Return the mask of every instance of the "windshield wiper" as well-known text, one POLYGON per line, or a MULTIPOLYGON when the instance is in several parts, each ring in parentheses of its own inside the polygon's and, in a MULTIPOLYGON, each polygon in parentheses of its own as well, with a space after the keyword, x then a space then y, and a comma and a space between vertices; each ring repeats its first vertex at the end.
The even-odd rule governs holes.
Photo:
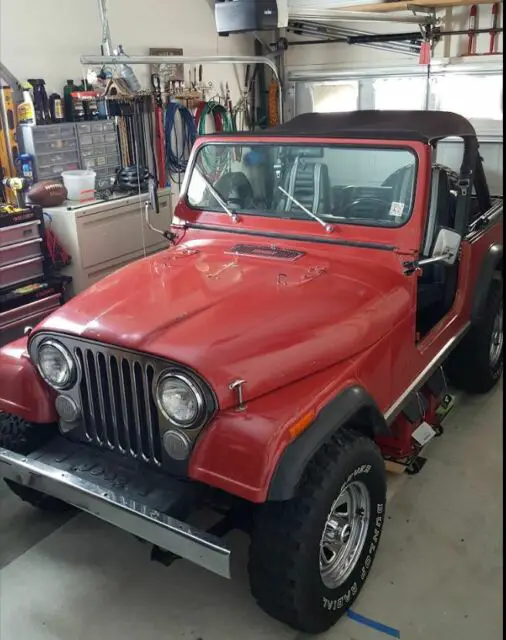
POLYGON ((223 199, 220 195, 215 189, 211 183, 203 174, 197 166, 195 169, 204 181, 211 194, 226 213, 232 218, 233 222, 238 222, 239 219, 236 213, 229 209, 229 208, 223 199))
POLYGON ((324 229, 330 234, 334 229, 334 227, 326 222, 320 218, 314 213, 308 209, 303 205, 295 198, 291 195, 284 189, 278 185, 278 189, 291 201, 309 216, 315 220, 324 227, 324 229))

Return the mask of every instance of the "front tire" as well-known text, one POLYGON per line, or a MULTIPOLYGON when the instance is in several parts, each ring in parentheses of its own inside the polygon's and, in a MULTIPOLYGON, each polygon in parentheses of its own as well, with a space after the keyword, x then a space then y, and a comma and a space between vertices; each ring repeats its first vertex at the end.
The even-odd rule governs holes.
MULTIPOLYGON (((54 425, 35 425, 11 414, 0 412, 0 446, 16 453, 27 455, 40 447, 54 435, 54 425)), ((74 509, 71 505, 31 488, 6 479, 5 483, 20 499, 43 511, 58 513, 66 512, 74 509)))
POLYGON ((286 502, 268 503, 262 506, 256 517, 250 547, 249 570, 251 590, 260 607, 273 617, 298 630, 309 633, 322 633, 335 624, 356 599, 367 577, 377 550, 385 517, 386 488, 385 465, 378 448, 369 438, 351 430, 342 430, 319 450, 309 465, 296 498, 286 502))
POLYGON ((456 387, 470 393, 487 393, 496 385, 502 374, 503 368, 503 301, 502 278, 498 275, 492 281, 484 316, 480 321, 471 327, 467 334, 449 358, 444 367, 450 382, 456 387))

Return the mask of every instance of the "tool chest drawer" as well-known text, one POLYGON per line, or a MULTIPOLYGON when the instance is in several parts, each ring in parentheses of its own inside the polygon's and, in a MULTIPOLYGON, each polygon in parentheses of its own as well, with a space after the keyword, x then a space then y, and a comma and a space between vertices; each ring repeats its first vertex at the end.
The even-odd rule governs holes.
POLYGON ((40 237, 34 239, 6 246, 0 248, 0 267, 4 266, 25 260, 37 257, 42 255, 42 238, 40 237))
POLYGON ((2 247, 40 237, 40 221, 38 220, 28 222, 10 226, 0 228, 0 248, 2 247))
POLYGON ((21 322, 25 324, 27 320, 35 316, 41 318, 60 306, 61 298, 61 294, 57 293, 50 296, 10 309, 6 311, 0 312, 0 330, 4 330, 16 326, 21 322))
POLYGON ((27 281, 31 279, 35 279, 44 275, 43 264, 43 259, 42 255, 37 257, 33 258, 5 266, 0 266, 0 289, 5 288, 27 281))

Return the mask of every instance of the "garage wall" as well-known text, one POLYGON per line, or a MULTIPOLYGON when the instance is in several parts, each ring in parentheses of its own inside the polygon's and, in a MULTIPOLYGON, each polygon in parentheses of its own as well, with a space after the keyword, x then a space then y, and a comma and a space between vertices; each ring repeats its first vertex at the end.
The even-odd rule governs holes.
MULTIPOLYGON (((0 59, 21 81, 31 77, 42 77, 46 80, 48 92, 62 92, 65 80, 82 78, 84 73, 79 61, 81 54, 100 54, 101 28, 97 0, 46 0, 39 2, 32 0, 0 0, 0 59)), ((170 47, 183 48, 185 54, 203 55, 252 54, 252 38, 239 36, 228 38, 217 38, 213 14, 208 0, 109 0, 109 22, 113 44, 123 44, 127 54, 148 54, 150 47, 170 47)), ((229 82, 233 91, 238 86, 232 65, 216 65, 204 67, 204 81, 214 81, 219 88, 219 81, 229 82)), ((135 66, 140 81, 147 82, 149 77, 148 67, 135 66)))

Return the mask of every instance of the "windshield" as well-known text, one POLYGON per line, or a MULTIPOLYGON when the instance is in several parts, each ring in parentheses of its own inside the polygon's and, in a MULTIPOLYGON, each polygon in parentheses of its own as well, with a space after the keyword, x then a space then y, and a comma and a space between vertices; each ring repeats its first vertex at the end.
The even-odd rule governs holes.
POLYGON ((370 226, 394 227, 403 225, 411 215, 416 175, 416 156, 411 150, 400 148, 338 145, 320 146, 312 145, 266 144, 236 145, 220 143, 204 145, 198 152, 195 166, 190 177, 187 195, 188 203, 192 208, 238 214, 304 220, 311 224, 318 224, 317 217, 326 223, 355 224, 370 226))

